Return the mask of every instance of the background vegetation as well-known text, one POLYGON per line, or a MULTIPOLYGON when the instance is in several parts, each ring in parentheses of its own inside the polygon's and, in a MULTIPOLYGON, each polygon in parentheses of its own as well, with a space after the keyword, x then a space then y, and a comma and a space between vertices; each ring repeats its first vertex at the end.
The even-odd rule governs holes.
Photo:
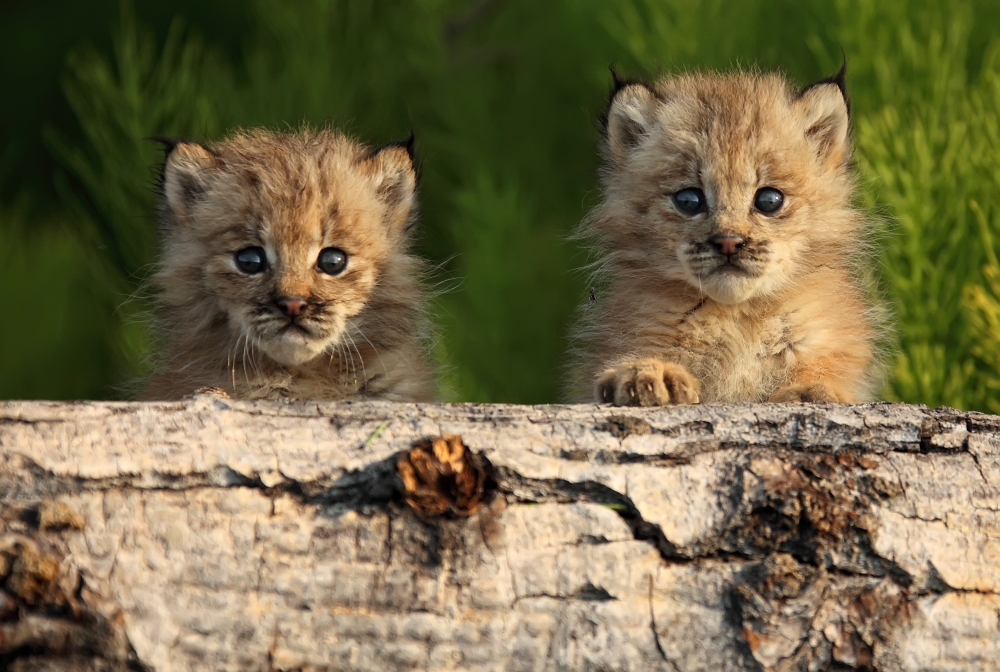
POLYGON ((583 253, 564 239, 595 199, 597 120, 609 88, 608 64, 636 76, 683 69, 752 66, 782 69, 803 85, 837 70, 845 52, 864 201, 883 222, 877 288, 894 308, 896 319, 886 398, 1000 411, 1000 119, 1000 41, 994 35, 1000 12, 995 0, 770 0, 380 0, 302 0, 294 3, 224 0, 121 4, 116 0, 20 0, 0 10, 0 315, 0 397, 101 398, 120 396, 123 382, 142 373, 148 343, 139 288, 156 254, 155 224, 150 217, 158 149, 142 137, 172 134, 210 140, 237 126, 336 125, 373 144, 404 138, 412 126, 423 165, 421 252, 442 263, 435 309, 440 328, 434 353, 447 368, 441 392, 451 400, 538 402, 556 401, 567 327, 584 292, 583 253))

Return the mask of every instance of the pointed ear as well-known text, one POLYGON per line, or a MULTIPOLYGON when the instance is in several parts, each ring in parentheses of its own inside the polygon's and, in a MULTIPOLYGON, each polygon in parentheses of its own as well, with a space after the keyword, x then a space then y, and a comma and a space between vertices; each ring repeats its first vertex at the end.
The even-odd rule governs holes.
POLYGON ((793 102, 793 106, 799 113, 806 137, 813 145, 818 156, 825 166, 833 167, 844 162, 850 156, 849 127, 849 106, 844 87, 843 69, 836 76, 816 83, 804 89, 793 102))
POLYGON ((608 158, 617 163, 622 162, 654 125, 654 112, 657 99, 655 93, 648 87, 642 83, 619 80, 616 74, 615 79, 615 88, 604 116, 604 130, 608 158))
POLYGON ((167 155, 163 169, 162 186, 164 201, 170 210, 179 221, 187 221, 194 206, 204 195, 207 190, 207 180, 222 166, 220 158, 201 144, 190 142, 175 142, 167 146, 167 155))
POLYGON ((362 166, 362 172, 370 177, 375 183, 376 195, 387 206, 387 219, 393 227, 407 221, 414 205, 417 176, 413 160, 413 135, 406 141, 386 145, 364 160, 362 166))

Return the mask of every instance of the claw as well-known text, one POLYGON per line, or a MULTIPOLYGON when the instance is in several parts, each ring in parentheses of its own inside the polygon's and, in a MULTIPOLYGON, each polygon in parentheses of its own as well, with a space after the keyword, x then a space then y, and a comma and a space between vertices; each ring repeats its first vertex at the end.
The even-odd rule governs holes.
POLYGON ((677 364, 650 358, 626 363, 618 367, 604 371, 597 384, 596 395, 599 400, 617 405, 660 406, 675 404, 699 403, 699 384, 685 368, 677 364))

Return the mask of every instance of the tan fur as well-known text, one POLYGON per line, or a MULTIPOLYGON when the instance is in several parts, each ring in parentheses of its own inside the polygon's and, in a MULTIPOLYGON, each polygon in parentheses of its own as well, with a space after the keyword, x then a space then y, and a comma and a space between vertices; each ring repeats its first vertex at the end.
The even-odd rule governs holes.
POLYGON ((415 174, 407 147, 392 145, 374 153, 334 131, 304 131, 284 134, 253 129, 208 147, 193 143, 174 144, 164 165, 160 213, 163 227, 163 251, 155 282, 160 291, 160 316, 164 330, 165 350, 143 396, 148 399, 177 399, 204 387, 220 387, 234 397, 253 399, 298 398, 338 400, 365 397, 412 401, 429 400, 433 395, 433 379, 423 343, 426 333, 421 282, 423 263, 408 251, 410 230, 415 220, 415 174), (247 274, 237 267, 235 253, 254 245, 265 249, 269 266, 263 273, 247 274), (321 250, 332 246, 347 252, 347 267, 338 275, 323 274, 316 263, 321 250), (307 302, 299 317, 284 314, 275 301, 294 296, 307 302))
POLYGON ((866 258, 866 220, 854 206, 847 104, 836 81, 822 82, 797 94, 780 75, 749 73, 671 75, 651 88, 633 83, 618 87, 608 108, 602 180, 604 199, 582 224, 581 234, 596 240, 597 276, 603 288, 585 308, 578 336, 577 398, 640 405, 703 402, 819 401, 856 402, 873 399, 879 381, 874 367, 875 313, 857 282, 859 262, 866 258), (691 186, 704 190, 708 208, 697 214, 684 213, 671 196, 691 186), (766 186, 784 193, 784 206, 769 217, 754 207, 755 193, 766 186), (728 257, 708 241, 721 233, 737 235, 746 241, 737 254, 728 257))

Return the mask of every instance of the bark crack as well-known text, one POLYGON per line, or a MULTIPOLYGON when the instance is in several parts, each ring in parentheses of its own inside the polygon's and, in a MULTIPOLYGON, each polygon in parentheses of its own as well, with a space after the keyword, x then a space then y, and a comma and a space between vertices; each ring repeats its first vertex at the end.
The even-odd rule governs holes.
POLYGON ((653 601, 654 581, 652 574, 649 575, 649 588, 648 592, 649 598, 650 625, 656 648, 663 660, 676 672, 682 672, 677 664, 667 656, 661 642, 657 628, 653 601))
POLYGON ((982 478, 984 486, 988 487, 990 484, 989 480, 986 476, 981 464, 975 451, 967 448, 966 450, 971 457, 981 478, 982 478))
POLYGON ((665 560, 673 561, 684 560, 678 556, 676 546, 667 539, 660 526, 645 520, 632 500, 625 495, 603 484, 592 481, 573 482, 562 479, 532 479, 524 477, 510 468, 500 467, 494 469, 499 491, 512 496, 518 501, 530 503, 551 502, 567 503, 576 502, 587 502, 605 505, 615 511, 631 529, 634 539, 651 543, 665 560))

